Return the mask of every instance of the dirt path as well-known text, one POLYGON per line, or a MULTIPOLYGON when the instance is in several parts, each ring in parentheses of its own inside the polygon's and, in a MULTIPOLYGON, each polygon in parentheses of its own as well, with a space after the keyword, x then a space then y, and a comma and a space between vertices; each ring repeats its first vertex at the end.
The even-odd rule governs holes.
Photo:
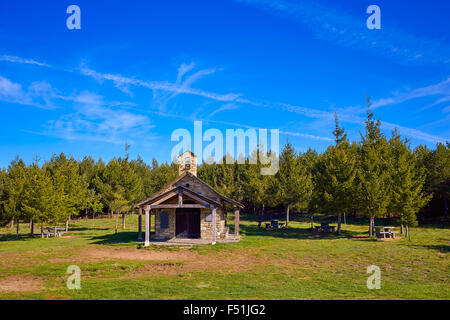
POLYGON ((38 277, 18 276, 10 276, 5 278, 0 278, 0 292, 13 292, 17 293, 26 292, 39 292, 45 288, 44 281, 38 277))

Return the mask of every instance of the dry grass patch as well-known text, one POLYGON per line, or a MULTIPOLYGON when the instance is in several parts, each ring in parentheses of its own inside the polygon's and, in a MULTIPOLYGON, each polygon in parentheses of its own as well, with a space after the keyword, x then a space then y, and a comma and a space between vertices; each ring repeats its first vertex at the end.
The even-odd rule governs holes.
POLYGON ((185 260, 190 260, 198 258, 198 253, 185 249, 174 251, 149 250, 133 248, 122 248, 99 246, 93 246, 91 247, 82 249, 79 255, 83 258, 89 260, 115 260, 119 259, 141 261, 162 261, 185 260))
POLYGON ((43 280, 37 277, 17 276, 11 276, 4 278, 0 279, 0 292, 5 292, 7 293, 12 292, 16 293, 29 292, 37 292, 42 290, 45 288, 45 284, 43 280))

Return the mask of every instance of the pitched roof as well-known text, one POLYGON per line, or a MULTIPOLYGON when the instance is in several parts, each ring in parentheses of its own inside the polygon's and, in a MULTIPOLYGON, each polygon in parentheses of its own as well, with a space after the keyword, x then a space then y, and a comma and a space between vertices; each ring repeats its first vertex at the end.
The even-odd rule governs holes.
MULTIPOLYGON (((146 203, 151 202, 162 196, 167 193, 177 189, 174 185, 185 177, 187 176, 193 179, 201 184, 217 195, 217 197, 227 202, 242 208, 243 206, 242 204, 227 197, 226 197, 218 192, 206 183, 200 179, 196 176, 189 172, 185 172, 169 184, 150 197, 134 205, 135 208, 141 206, 146 203)), ((215 201, 203 195, 196 193, 189 189, 182 187, 184 189, 197 195, 207 199, 210 201, 215 201)))
POLYGON ((177 186, 179 187, 174 187, 163 192, 159 194, 155 197, 150 200, 145 200, 135 205, 135 206, 148 205, 154 204, 160 202, 164 202, 175 197, 178 197, 179 191, 181 188, 181 192, 186 196, 190 198, 196 199, 203 203, 211 204, 218 207, 222 204, 216 200, 207 197, 199 193, 189 189, 182 186, 177 186))

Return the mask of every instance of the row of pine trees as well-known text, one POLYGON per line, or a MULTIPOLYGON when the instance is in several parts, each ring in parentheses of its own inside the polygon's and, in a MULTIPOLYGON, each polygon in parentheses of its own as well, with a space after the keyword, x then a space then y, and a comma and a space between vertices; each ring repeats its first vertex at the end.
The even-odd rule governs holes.
MULTIPOLYGON (((438 144, 433 151, 422 145, 412 150, 407 139, 402 138, 395 129, 389 140, 380 130, 380 123, 368 108, 364 131, 361 135, 361 140, 350 142, 344 129, 339 126, 337 117, 334 131, 335 143, 329 146, 325 152, 320 154, 310 149, 303 153, 297 152, 289 142, 284 146, 279 158, 279 171, 274 175, 261 175, 261 161, 254 165, 247 159, 244 164, 204 164, 198 168, 198 177, 226 196, 241 202, 245 205, 244 212, 263 214, 269 208, 285 209, 287 224, 292 211, 312 214, 323 213, 336 216, 338 221, 338 233, 341 233, 341 221, 345 213, 368 217, 372 233, 375 218, 388 216, 397 218, 408 234, 409 227, 417 225, 417 213, 433 198, 442 199, 444 206, 443 215, 448 216, 447 198, 450 186, 450 144, 438 144)), ((154 158, 150 166, 139 157, 135 160, 129 160, 127 145, 125 157, 113 159, 107 163, 86 156, 81 162, 62 154, 54 156, 41 166, 38 159, 28 166, 18 157, 7 168, 0 171, 0 219, 18 227, 18 221, 29 221, 33 232, 35 223, 41 226, 55 226, 62 222, 66 222, 66 228, 71 217, 81 215, 94 217, 98 213, 107 213, 112 216, 122 214, 124 228, 126 214, 134 211, 133 204, 156 192, 178 176, 178 166, 174 164, 159 164, 154 158)), ((258 157, 258 152, 254 151, 249 157, 258 157)))

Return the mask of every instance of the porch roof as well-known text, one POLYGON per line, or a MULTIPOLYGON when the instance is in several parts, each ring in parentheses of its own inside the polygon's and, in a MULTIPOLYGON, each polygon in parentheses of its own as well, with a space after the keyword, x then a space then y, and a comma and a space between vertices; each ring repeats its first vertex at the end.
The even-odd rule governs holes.
POLYGON ((178 186, 156 195, 156 196, 140 202, 134 206, 138 208, 142 208, 149 205, 152 208, 208 208, 219 207, 221 203, 209 198, 202 195, 194 191, 181 186, 178 186), (187 196, 195 202, 195 204, 187 204, 183 202, 183 196, 187 196), (166 202, 174 198, 178 197, 178 203, 171 203, 167 204, 166 202))
MULTIPOLYGON (((221 199, 226 202, 230 203, 238 207, 243 208, 244 206, 240 203, 222 195, 206 183, 194 175, 189 172, 185 172, 180 176, 165 187, 150 197, 134 205, 135 208, 141 208, 145 205, 148 205, 158 199, 178 188, 174 186, 180 180, 187 176, 193 179, 201 184, 210 190, 217 195, 217 197, 221 199)), ((178 187, 190 192, 201 198, 203 198, 208 202, 214 202, 215 205, 217 202, 200 194, 196 193, 192 190, 184 188, 183 186, 178 187)))

